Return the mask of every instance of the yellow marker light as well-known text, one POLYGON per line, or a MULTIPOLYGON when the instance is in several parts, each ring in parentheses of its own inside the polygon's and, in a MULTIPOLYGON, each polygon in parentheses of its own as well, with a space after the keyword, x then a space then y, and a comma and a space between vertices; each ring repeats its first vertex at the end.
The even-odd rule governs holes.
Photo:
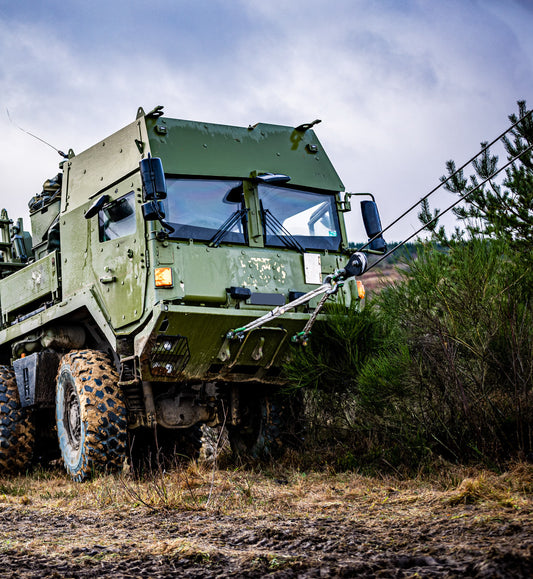
POLYGON ((364 299, 365 297, 365 289, 363 283, 359 280, 356 281, 358 294, 359 299, 364 299))
POLYGON ((155 274, 155 287, 173 287, 172 270, 170 267, 161 267, 159 268, 155 268, 154 272, 155 274))

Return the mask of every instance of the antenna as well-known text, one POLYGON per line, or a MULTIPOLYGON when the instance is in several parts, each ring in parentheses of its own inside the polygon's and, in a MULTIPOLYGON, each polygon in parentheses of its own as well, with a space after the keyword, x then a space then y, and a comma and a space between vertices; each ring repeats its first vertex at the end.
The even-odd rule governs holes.
POLYGON ((63 159, 68 159, 68 155, 63 152, 41 138, 26 130, 21 127, 16 123, 12 119, 8 109, 6 108, 7 115, 10 122, 17 128, 23 132, 40 141, 48 146, 57 152, 63 159))

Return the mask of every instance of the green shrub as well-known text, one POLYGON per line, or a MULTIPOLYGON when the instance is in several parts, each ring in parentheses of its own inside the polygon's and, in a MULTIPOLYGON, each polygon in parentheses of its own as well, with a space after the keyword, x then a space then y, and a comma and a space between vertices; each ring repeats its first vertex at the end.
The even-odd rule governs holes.
POLYGON ((362 367, 368 357, 373 354, 383 341, 382 327, 372 306, 368 306, 360 311, 355 307, 348 310, 342 306, 331 305, 328 309, 328 323, 316 323, 308 347, 295 347, 291 360, 285 367, 285 372, 290 384, 289 389, 304 393, 307 423, 307 440, 314 444, 344 439, 353 431, 353 402, 356 394, 358 370, 362 367))
POLYGON ((361 408, 366 421, 381 423, 381 443, 386 444, 392 433, 396 444, 400 437, 405 446, 411 448, 414 440, 419 442, 411 451, 419 457, 421 449, 456 460, 480 459, 490 463, 531 452, 533 429, 532 369, 533 349, 533 318, 530 300, 521 284, 521 271, 507 260, 506 243, 474 239, 468 242, 453 244, 447 252, 435 252, 429 247, 421 250, 404 283, 386 289, 377 300, 381 317, 392 339, 380 353, 367 361, 358 378, 361 408))
POLYGON ((318 326, 307 349, 298 349, 286 370, 293 388, 304 390, 307 405, 308 441, 319 452, 333 452, 337 468, 374 464, 412 468, 437 456, 457 462, 480 461, 493 466, 512 458, 528 455, 533 448, 533 317, 530 286, 525 283, 524 271, 508 258, 507 245, 503 242, 475 240, 451 244, 446 252, 429 245, 419 247, 417 260, 412 263, 402 282, 389 286, 362 311, 331 311, 328 323, 318 326))
POLYGON ((508 117, 516 126, 501 140, 509 159, 519 157, 499 178, 494 177, 500 160, 486 148, 472 163, 475 174, 467 178, 452 160, 447 163, 448 177, 442 177, 446 189, 463 200, 453 211, 461 224, 450 237, 438 223, 439 209, 431 211, 427 198, 422 201, 419 217, 431 233, 433 242, 408 248, 412 259, 402 281, 388 287, 362 312, 350 312, 349 316, 333 315, 314 337, 308 350, 298 352, 288 372, 295 386, 306 391, 311 429, 320 445, 336 449, 338 467, 377 461, 395 468, 415 465, 436 455, 455 461, 481 461, 493 466, 514 458, 533 457, 533 265, 533 152, 526 150, 533 139, 533 116, 527 113, 525 101, 519 101, 519 114, 508 117))

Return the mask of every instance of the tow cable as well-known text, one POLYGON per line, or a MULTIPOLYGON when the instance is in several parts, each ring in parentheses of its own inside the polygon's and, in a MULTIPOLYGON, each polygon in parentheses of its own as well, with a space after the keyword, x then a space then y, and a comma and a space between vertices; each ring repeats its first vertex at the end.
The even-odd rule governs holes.
MULTIPOLYGON (((359 276, 368 270, 375 267, 403 246, 414 237, 430 226, 445 214, 454 208, 462 201, 491 181, 496 176, 533 149, 533 143, 529 145, 512 158, 508 158, 506 163, 473 188, 462 195, 452 204, 388 252, 385 251, 383 255, 369 267, 366 255, 360 251, 353 253, 345 267, 325 277, 322 285, 285 305, 276 307, 271 311, 240 328, 229 331, 226 335, 226 339, 243 341, 246 333, 260 327, 293 309, 308 302, 318 296, 323 295, 307 322, 303 330, 292 337, 290 341, 306 345, 313 325, 328 298, 337 293, 344 283, 353 277, 359 276)), ((375 240, 437 191, 485 152, 494 144, 503 138, 529 116, 533 111, 528 111, 524 116, 517 120, 505 131, 489 143, 484 143, 482 150, 457 169, 432 190, 404 212, 394 221, 371 238, 359 250, 364 250, 375 240)))
POLYGON ((231 330, 226 334, 226 338, 230 340, 238 339, 242 341, 246 333, 262 326, 276 318, 297 307, 305 304, 314 298, 323 295, 317 306, 311 315, 303 331, 292 337, 292 341, 301 343, 305 346, 311 329, 321 309, 329 297, 337 293, 340 287, 349 279, 353 277, 362 275, 367 269, 368 263, 365 253, 355 252, 349 259, 347 264, 343 269, 337 270, 332 274, 328 275, 321 286, 307 293, 284 305, 277 307, 260 317, 239 328, 231 330))

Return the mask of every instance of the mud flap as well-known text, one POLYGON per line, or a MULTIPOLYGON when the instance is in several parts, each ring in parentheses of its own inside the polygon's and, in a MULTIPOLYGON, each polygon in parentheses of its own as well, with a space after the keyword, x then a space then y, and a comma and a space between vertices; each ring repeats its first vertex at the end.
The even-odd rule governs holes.
POLYGON ((54 408, 55 403, 55 380, 59 363, 59 356, 54 352, 48 352, 45 351, 32 354, 23 358, 18 359, 13 362, 13 367, 15 372, 17 385, 19 392, 21 407, 33 406, 54 408))

